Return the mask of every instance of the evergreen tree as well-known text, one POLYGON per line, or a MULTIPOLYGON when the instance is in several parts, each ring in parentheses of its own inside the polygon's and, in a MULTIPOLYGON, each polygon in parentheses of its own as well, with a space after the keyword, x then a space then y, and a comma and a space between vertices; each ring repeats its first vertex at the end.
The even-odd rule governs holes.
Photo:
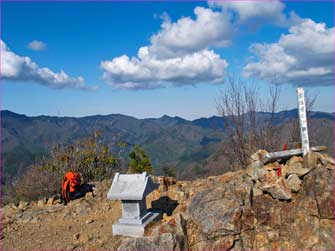
POLYGON ((144 149, 139 147, 140 146, 136 144, 133 149, 130 153, 129 156, 131 160, 130 159, 129 168, 129 172, 134 173, 141 173, 143 172, 152 173, 152 169, 153 170, 149 156, 145 153, 144 149))

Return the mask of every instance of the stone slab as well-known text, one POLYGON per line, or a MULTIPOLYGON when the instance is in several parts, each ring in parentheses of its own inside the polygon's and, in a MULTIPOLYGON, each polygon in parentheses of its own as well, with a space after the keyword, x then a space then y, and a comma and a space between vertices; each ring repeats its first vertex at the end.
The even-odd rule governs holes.
POLYGON ((107 195, 107 198, 113 200, 142 200, 148 194, 154 190, 159 186, 154 183, 149 175, 145 172, 141 174, 122 174, 116 173, 113 180, 112 185, 107 195))
POLYGON ((145 221, 141 224, 133 224, 117 223, 112 225, 112 229, 113 235, 118 235, 134 237, 140 237, 144 236, 145 226, 152 221, 159 218, 158 216, 161 214, 157 213, 150 212, 149 211, 150 215, 148 215, 145 221))

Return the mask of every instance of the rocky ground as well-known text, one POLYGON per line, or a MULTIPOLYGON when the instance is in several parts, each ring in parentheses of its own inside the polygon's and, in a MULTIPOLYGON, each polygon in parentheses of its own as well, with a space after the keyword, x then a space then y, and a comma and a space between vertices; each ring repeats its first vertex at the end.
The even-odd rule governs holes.
POLYGON ((285 162, 274 162, 263 166, 262 158, 264 150, 253 155, 251 164, 244 170, 224 174, 190 182, 180 181, 165 177, 153 177, 161 186, 147 197, 147 206, 164 210, 163 218, 147 227, 145 237, 137 238, 112 236, 111 226, 121 215, 120 201, 109 201, 105 198, 112 181, 97 183, 94 192, 63 207, 56 198, 27 203, 21 201, 19 205, 8 205, 1 209, 3 221, 2 249, 17 250, 55 249, 60 250, 104 250, 233 250, 334 250, 334 160, 328 156, 313 152, 303 157, 294 157, 285 162))

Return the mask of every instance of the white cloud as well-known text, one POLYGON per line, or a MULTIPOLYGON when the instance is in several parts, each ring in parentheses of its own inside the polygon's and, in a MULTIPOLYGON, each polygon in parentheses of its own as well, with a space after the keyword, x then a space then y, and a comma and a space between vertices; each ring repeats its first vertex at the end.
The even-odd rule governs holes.
POLYGON ((36 40, 31 41, 27 46, 30 49, 36 51, 42 51, 47 50, 47 46, 44 42, 36 40))
POLYGON ((68 88, 91 89, 96 89, 94 88, 86 87, 84 83, 84 79, 81 77, 71 77, 63 71, 56 73, 47 68, 41 68, 34 62, 28 57, 20 56, 11 51, 4 42, 0 39, 1 51, 1 78, 8 80, 15 81, 30 81, 38 83, 52 88, 59 89, 68 88))
POLYGON ((285 4, 279 1, 209 1, 209 5, 212 7, 218 7, 222 8, 226 12, 232 12, 237 13, 238 17, 238 22, 242 23, 246 23, 254 25, 256 24, 260 25, 265 23, 270 23, 282 26, 287 24, 287 19, 284 13, 285 4))
POLYGON ((183 55, 204 49, 210 46, 225 47, 230 45, 232 36, 234 32, 234 27, 230 20, 230 16, 219 11, 213 11, 212 9, 200 7, 194 8, 195 19, 188 17, 183 17, 172 23, 169 18, 165 16, 164 20, 161 26, 161 30, 156 34, 151 37, 151 45, 148 49, 157 56, 162 57, 173 57, 177 55, 183 55))
POLYGON ((296 23, 289 29, 289 33, 281 36, 277 43, 267 44, 255 44, 250 47, 250 51, 256 56, 257 61, 248 63, 244 68, 244 75, 247 77, 253 77, 267 80, 276 79, 282 83, 290 83, 296 85, 332 85, 334 80, 333 76, 334 32, 334 28, 327 28, 324 23, 317 23, 310 19, 300 19, 300 21, 296 20, 296 23))
POLYGON ((160 31, 153 35, 150 40, 151 44, 140 48, 136 57, 130 57, 125 55, 101 62, 101 67, 104 71, 103 78, 107 83, 116 88, 127 89, 145 89, 160 88, 171 85, 179 86, 184 85, 195 85, 201 83, 209 83, 214 84, 223 83, 224 73, 228 63, 212 50, 208 47, 215 46, 226 46, 230 44, 230 40, 233 32, 233 27, 229 21, 229 17, 220 12, 216 12, 209 8, 197 7, 194 9, 195 19, 188 17, 181 18, 175 22, 172 22, 167 15, 164 16, 160 31))
POLYGON ((125 55, 117 57, 110 61, 102 61, 101 66, 105 71, 102 78, 108 83, 114 87, 122 89, 147 89, 160 88, 170 84, 177 85, 176 86, 203 83, 222 83, 225 69, 227 66, 227 62, 221 58, 211 50, 203 50, 178 57, 158 59, 150 53, 148 47, 141 47, 137 57, 130 58, 125 55))

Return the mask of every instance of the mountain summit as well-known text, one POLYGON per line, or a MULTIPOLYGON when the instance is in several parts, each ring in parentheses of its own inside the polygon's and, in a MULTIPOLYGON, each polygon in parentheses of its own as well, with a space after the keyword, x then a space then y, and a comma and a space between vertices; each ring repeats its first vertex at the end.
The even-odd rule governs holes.
POLYGON ((295 156, 285 162, 274 162, 264 165, 254 160, 246 169, 192 181, 182 181, 169 177, 152 177, 161 186, 147 197, 147 206, 162 211, 163 216, 161 220, 147 226, 144 238, 135 238, 112 235, 112 226, 121 216, 121 202, 106 200, 107 192, 111 184, 111 180, 95 183, 95 190, 84 198, 72 201, 66 206, 62 205, 56 197, 34 201, 8 205, 2 209, 4 233, 2 241, 4 249, 20 249, 24 250, 45 249, 70 250, 219 250, 334 250, 334 244, 334 189, 334 159, 324 154, 316 153, 309 153, 304 158, 295 156))

